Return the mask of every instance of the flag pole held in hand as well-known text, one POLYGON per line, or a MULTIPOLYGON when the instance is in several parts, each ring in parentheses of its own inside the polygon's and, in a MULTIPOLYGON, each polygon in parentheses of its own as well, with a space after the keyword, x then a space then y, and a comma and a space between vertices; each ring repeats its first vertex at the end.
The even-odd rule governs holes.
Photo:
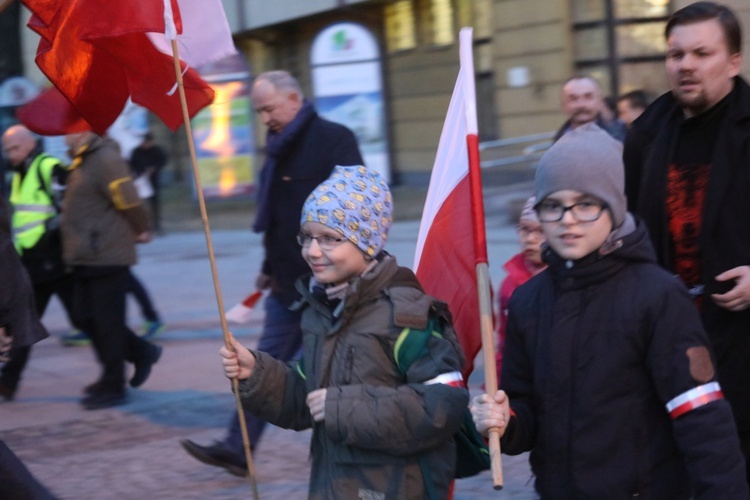
MULTIPOLYGON (((484 351, 486 388, 491 395, 497 390, 494 339, 480 167, 479 158, 471 28, 463 28, 460 33, 460 70, 441 135, 419 231, 414 266, 418 278, 426 292, 447 303, 452 314, 457 335, 466 356, 463 378, 467 381, 473 368, 473 360, 481 347, 484 351)), ((499 432, 495 428, 490 434, 489 444, 493 482, 495 489, 501 489, 503 485, 499 432)))
MULTIPOLYGON (((175 73, 188 143, 192 167, 198 195, 200 209, 214 285, 225 346, 230 349, 232 348, 230 340, 223 298, 218 277, 218 273, 205 202, 197 161, 195 146, 192 135, 189 112, 183 84, 181 62, 176 38, 172 38, 171 45, 174 57, 175 73)), ((235 378, 232 382, 243 440, 243 444, 248 470, 248 476, 253 492, 253 497, 257 500, 259 497, 248 432, 240 397, 238 385, 239 381, 235 378)), ((167 6, 171 0, 165 0, 165 19, 171 10, 167 6)))

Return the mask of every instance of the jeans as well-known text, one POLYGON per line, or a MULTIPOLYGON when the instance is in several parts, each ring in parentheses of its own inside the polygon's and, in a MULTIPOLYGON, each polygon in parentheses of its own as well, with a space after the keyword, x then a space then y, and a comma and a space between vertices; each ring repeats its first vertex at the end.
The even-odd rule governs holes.
MULTIPOLYGON (((286 362, 293 360, 301 348, 302 334, 300 326, 301 311, 290 311, 276 295, 270 294, 264 300, 265 317, 262 333, 256 350, 264 352, 281 361, 286 362)), ((223 442, 224 446, 244 460, 244 452, 240 424, 238 414, 234 413, 227 435, 223 442)), ((265 426, 266 422, 256 417, 249 411, 243 409, 249 437, 252 448, 256 447, 265 426)))

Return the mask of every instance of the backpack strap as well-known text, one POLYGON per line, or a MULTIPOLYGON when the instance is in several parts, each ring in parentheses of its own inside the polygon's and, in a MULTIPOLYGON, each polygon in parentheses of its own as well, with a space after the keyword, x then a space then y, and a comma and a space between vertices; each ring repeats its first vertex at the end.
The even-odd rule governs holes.
POLYGON ((433 318, 429 318, 425 329, 404 328, 396 341, 394 348, 394 358, 397 366, 402 374, 406 373, 415 360, 419 358, 426 350, 426 346, 428 341, 431 336, 442 337, 442 334, 435 329, 438 328, 437 323, 433 318))

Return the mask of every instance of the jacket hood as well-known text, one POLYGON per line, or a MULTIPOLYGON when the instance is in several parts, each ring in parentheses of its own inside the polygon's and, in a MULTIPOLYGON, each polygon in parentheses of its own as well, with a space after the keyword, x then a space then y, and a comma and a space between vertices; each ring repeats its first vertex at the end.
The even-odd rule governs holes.
POLYGON ((549 265, 548 269, 558 284, 564 284, 565 288, 574 288, 583 287, 602 280, 616 273, 630 263, 656 263, 656 256, 645 225, 640 219, 634 218, 634 227, 633 231, 613 239, 609 240, 596 251, 581 259, 574 261, 567 260, 558 255, 552 248, 545 244, 543 252, 543 258, 549 265))

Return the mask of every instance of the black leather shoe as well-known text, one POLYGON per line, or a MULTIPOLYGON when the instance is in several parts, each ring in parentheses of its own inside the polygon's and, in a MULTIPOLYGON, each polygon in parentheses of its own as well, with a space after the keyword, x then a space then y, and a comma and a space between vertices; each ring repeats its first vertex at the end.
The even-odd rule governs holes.
POLYGON ((113 391, 95 392, 84 398, 80 401, 85 410, 94 410, 126 404, 127 398, 124 390, 121 391, 113 391))
POLYGON ((106 389, 105 383, 100 380, 96 381, 84 387, 84 392, 86 395, 90 395, 94 394, 98 392, 104 392, 106 389))
POLYGON ((187 453, 202 463, 223 468, 233 475, 244 477, 247 475, 247 465, 245 460, 231 452, 218 442, 210 446, 201 446, 190 440, 181 440, 180 443, 187 453))
POLYGON ((150 375, 152 367, 159 359, 162 353, 162 347, 157 345, 152 344, 149 353, 141 359, 134 362, 135 370, 134 374, 129 383, 131 387, 138 387, 143 384, 150 375))
POLYGON ((10 387, 1 381, 0 382, 0 397, 4 398, 4 399, 9 401, 13 399, 16 391, 16 389, 10 387))

